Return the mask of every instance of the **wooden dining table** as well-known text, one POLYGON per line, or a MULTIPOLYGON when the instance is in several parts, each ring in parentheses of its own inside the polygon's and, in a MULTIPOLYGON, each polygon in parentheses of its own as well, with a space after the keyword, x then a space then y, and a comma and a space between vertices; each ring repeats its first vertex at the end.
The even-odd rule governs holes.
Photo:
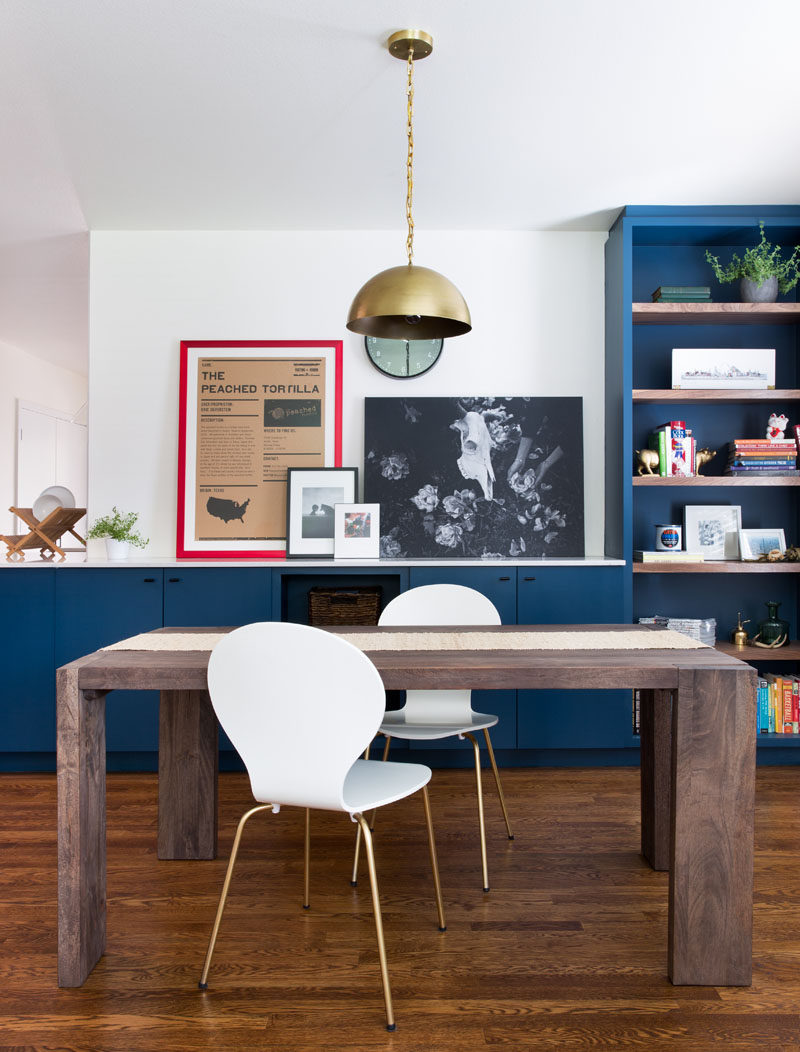
MULTIPOLYGON (((460 636, 460 650, 434 649, 426 642, 426 629, 338 628, 338 634, 357 634, 388 690, 423 688, 456 689, 640 689, 641 704, 641 851, 654 869, 669 871, 666 971, 672 983, 683 985, 747 986, 751 983, 756 722, 756 672, 750 665, 712 649, 659 649, 656 636, 645 636, 634 650, 623 645, 632 632, 652 633, 651 626, 566 625, 436 629, 460 636), (511 633, 554 633, 552 641, 539 637, 541 649, 512 647, 511 633), (419 648, 389 649, 391 633, 419 632, 419 648), (468 632, 492 633, 496 638, 489 649, 470 650, 468 632)), ((99 650, 57 669, 58 831, 58 983, 64 987, 81 986, 106 949, 105 701, 110 692, 149 689, 160 691, 158 786, 158 859, 212 859, 217 853, 218 726, 207 691, 208 635, 231 629, 162 628, 148 635, 198 634, 197 649, 99 650)), ((118 694, 111 703, 125 705, 125 694, 118 694)))

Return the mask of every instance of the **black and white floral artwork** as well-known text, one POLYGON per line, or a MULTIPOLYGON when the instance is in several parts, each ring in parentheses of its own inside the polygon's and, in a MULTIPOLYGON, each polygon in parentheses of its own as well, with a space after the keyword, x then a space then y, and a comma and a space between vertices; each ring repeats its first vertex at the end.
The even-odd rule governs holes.
POLYGON ((584 550, 582 399, 575 397, 365 398, 365 502, 381 504, 381 558, 526 558, 583 556, 584 550))

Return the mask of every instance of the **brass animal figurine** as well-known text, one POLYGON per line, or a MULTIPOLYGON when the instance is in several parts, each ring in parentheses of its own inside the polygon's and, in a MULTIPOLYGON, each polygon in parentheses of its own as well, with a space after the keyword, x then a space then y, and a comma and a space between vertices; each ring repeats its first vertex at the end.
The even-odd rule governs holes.
POLYGON ((697 450, 695 456, 695 471, 696 475, 701 475, 701 468, 711 461, 716 454, 717 450, 712 450, 706 447, 697 450))
POLYGON ((635 451, 638 463, 638 475, 649 474, 658 474, 659 460, 658 451, 647 449, 635 451))

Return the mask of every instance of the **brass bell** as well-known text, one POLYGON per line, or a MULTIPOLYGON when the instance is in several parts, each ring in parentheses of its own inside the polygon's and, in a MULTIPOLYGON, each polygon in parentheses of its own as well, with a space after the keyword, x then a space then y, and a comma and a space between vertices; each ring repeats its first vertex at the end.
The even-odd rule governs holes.
POLYGON ((748 623, 750 619, 748 619, 743 622, 741 616, 741 612, 738 612, 738 620, 736 628, 731 632, 731 640, 734 645, 741 648, 749 645, 749 637, 747 632, 743 626, 748 623))

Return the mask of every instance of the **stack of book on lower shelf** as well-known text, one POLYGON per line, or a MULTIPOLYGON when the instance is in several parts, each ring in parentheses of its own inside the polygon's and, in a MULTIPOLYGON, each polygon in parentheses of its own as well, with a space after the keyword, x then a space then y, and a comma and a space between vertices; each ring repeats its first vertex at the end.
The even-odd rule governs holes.
POLYGON ((652 294, 652 302, 711 302, 710 287, 704 286, 674 285, 658 286, 652 294))
POLYGON ((704 556, 702 552, 689 552, 678 549, 669 550, 634 550, 634 562, 651 563, 700 563, 704 562, 704 556))
POLYGON ((758 704, 758 729, 761 734, 771 733, 800 734, 800 677, 791 674, 781 675, 768 673, 759 675, 757 696, 758 704))
POLYGON ((729 444, 728 463, 724 471, 725 476, 746 478, 796 476, 800 474, 797 468, 797 447, 794 439, 785 439, 774 441, 763 439, 736 439, 729 444))
POLYGON ((655 615, 648 617, 640 617, 637 623, 654 625, 683 633, 700 642, 713 647, 716 641, 716 622, 715 618, 702 619, 674 618, 662 615, 655 615))

